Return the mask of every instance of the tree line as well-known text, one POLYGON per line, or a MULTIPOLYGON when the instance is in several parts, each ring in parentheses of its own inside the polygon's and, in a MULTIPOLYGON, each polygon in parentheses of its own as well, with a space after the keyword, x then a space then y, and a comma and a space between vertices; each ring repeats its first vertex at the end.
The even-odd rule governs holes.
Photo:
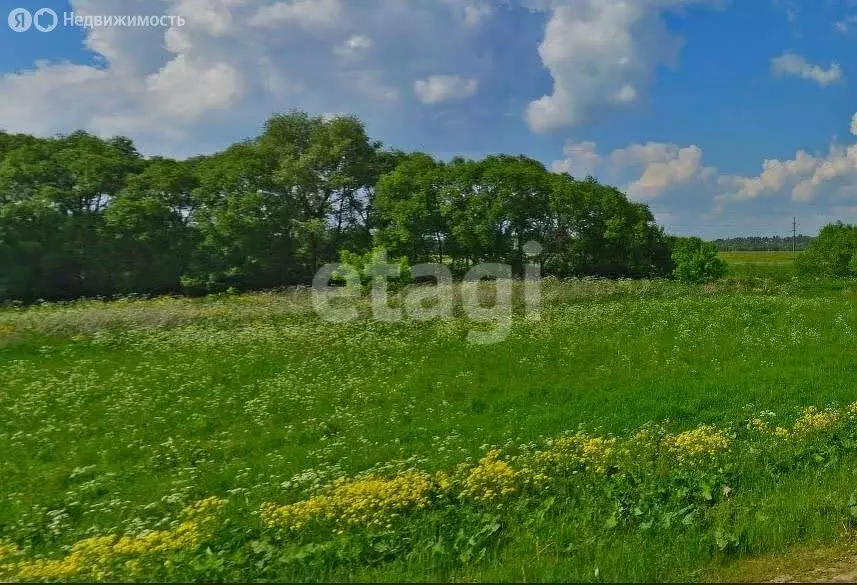
POLYGON ((477 161, 459 158, 444 162, 425 154, 390 150, 368 136, 360 120, 346 116, 327 119, 296 111, 270 117, 259 136, 233 145, 218 153, 181 160, 141 156, 129 138, 102 139, 82 131, 50 138, 0 132, 0 299, 63 299, 124 294, 203 294, 228 290, 262 289, 310 282, 319 267, 346 254, 364 254, 379 246, 411 263, 444 261, 458 275, 477 262, 507 262, 519 273, 524 262, 523 244, 535 239, 544 249, 538 259, 545 274, 568 276, 651 277, 673 273, 672 241, 656 224, 648 206, 630 201, 623 193, 592 178, 578 180, 567 174, 549 172, 542 163, 524 156, 494 155, 477 161))
POLYGON ((794 238, 791 236, 752 236, 725 238, 715 240, 714 243, 719 251, 793 251, 793 245, 796 250, 806 250, 814 238, 806 235, 799 234, 794 238))

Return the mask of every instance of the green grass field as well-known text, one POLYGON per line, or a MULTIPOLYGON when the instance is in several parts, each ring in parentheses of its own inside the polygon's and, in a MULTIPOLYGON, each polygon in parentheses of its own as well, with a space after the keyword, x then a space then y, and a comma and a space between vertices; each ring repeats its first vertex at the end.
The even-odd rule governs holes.
POLYGON ((779 251, 738 251, 736 252, 720 252, 720 257, 726 261, 729 267, 729 275, 735 277, 745 277, 768 278, 780 281, 791 279, 796 276, 794 261, 803 252, 779 251))
POLYGON ((720 252, 720 256, 730 264, 792 264, 796 256, 802 253, 799 251, 795 252, 787 251, 735 251, 731 252, 720 252))
MULTIPOLYGON (((93 301, 0 310, 0 580, 665 580, 736 578, 736 561, 786 552, 793 546, 827 546, 850 535, 857 512, 857 418, 848 406, 857 399, 855 345, 857 338, 857 292, 846 283, 820 292, 784 281, 732 279, 706 286, 687 286, 667 281, 545 281, 540 322, 516 317, 510 338, 500 344, 477 346, 463 340, 472 325, 462 315, 450 321, 329 324, 312 314, 307 292, 104 303, 93 301)), ((763 261, 729 254, 730 266, 763 261)))

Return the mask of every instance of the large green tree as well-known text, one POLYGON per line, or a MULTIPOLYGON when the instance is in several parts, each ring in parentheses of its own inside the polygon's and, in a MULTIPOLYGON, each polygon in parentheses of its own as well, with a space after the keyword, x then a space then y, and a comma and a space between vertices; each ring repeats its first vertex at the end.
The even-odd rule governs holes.
POLYGON ((449 236, 448 229, 440 210, 440 197, 445 181, 445 169, 430 156, 420 153, 415 153, 402 160, 396 167, 379 179, 374 195, 374 207, 379 224, 376 236, 379 243, 397 255, 406 255, 414 262, 424 262, 429 260, 442 261, 444 253, 444 242, 449 236))
POLYGON ((614 187, 550 172, 539 162, 524 156, 493 155, 479 161, 456 157, 445 163, 425 154, 386 150, 369 138, 362 123, 354 117, 317 118, 297 111, 271 117, 259 136, 233 145, 220 152, 180 161, 159 157, 143 158, 127 138, 102 139, 82 131, 49 139, 0 132, 0 298, 29 300, 115 294, 183 292, 197 294, 227 290, 263 288, 310 282, 319 266, 349 252, 351 258, 382 249, 413 264, 429 261, 446 262, 458 275, 477 262, 506 262, 519 274, 526 260, 522 246, 533 239, 544 249, 538 260, 546 272, 559 275, 650 276, 671 272, 670 246, 646 205, 632 202, 614 187))
POLYGON ((796 264, 799 270, 805 274, 838 277, 852 277, 857 276, 857 226, 839 222, 824 226, 818 235, 797 259, 796 264))
POLYGON ((188 227, 195 219, 196 203, 193 194, 199 183, 191 163, 158 158, 150 161, 142 172, 129 178, 126 185, 108 205, 104 215, 104 236, 110 252, 111 280, 119 293, 141 292, 177 292, 181 290, 180 281, 190 259, 195 233, 188 227))
POLYGON ((11 140, 13 147, 5 151, 0 162, 0 192, 3 198, 3 209, 0 218, 11 223, 0 227, 5 235, 2 242, 5 274, 30 274, 38 280, 26 283, 15 281, 15 277, 5 277, 7 293, 31 299, 32 295, 63 298, 114 293, 109 250, 103 235, 104 212, 124 186, 128 177, 142 168, 143 162, 130 140, 123 138, 104 140, 82 131, 67 136, 37 141, 11 140), (26 246, 30 253, 18 254, 17 249, 26 246), (34 258, 30 255, 35 248, 44 251, 34 258), (30 222, 35 228, 26 233, 25 226, 30 222), (48 225, 52 226, 52 233, 41 229, 48 225), (35 262, 31 268, 19 264, 35 262))

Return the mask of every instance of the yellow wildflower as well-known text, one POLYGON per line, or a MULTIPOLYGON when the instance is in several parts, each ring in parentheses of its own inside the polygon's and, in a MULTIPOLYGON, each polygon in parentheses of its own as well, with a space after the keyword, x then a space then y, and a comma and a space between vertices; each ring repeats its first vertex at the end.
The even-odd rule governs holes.
MULTIPOLYGON (((223 507, 226 502, 213 497, 191 505, 183 510, 182 515, 186 519, 174 529, 153 531, 141 536, 123 536, 118 538, 114 535, 87 538, 74 544, 68 555, 60 559, 43 559, 22 561, 11 566, 13 579, 22 581, 65 580, 73 578, 83 578, 98 581, 115 578, 114 568, 119 560, 130 557, 140 557, 145 555, 196 548, 204 535, 202 526, 214 518, 214 514, 223 507)), ((133 558, 126 561, 121 565, 133 575, 139 568, 138 562, 133 558)))
POLYGON ((804 409, 801 415, 794 423, 793 430, 796 434, 804 435, 816 431, 828 430, 837 424, 840 419, 840 415, 837 411, 831 410, 819 411, 815 406, 809 406, 804 409))
POLYGON ((104 579, 109 574, 107 569, 112 559, 112 545, 115 540, 115 536, 104 536, 84 539, 74 544, 70 552, 66 557, 59 559, 44 559, 18 562, 15 566, 14 579, 24 581, 63 580, 75 577, 83 577, 95 579, 104 579))
POLYGON ((284 506, 268 503, 263 504, 261 512, 263 521, 270 526, 283 527, 299 531, 312 519, 333 521, 338 524, 355 524, 373 526, 385 526, 406 509, 427 507, 432 483, 427 475, 414 471, 410 471, 389 479, 374 477, 338 481, 329 492, 308 499, 284 506))
POLYGON ((762 433, 767 434, 771 432, 770 426, 767 422, 762 419, 758 418, 754 418, 749 421, 749 427, 752 429, 762 433))
POLYGON ((491 450, 482 458, 477 466, 471 469, 464 482, 464 489, 459 497, 470 498, 480 501, 492 500, 499 497, 507 495, 515 491, 515 483, 516 473, 506 462, 499 460, 499 450, 491 450))
POLYGON ((696 458, 700 456, 709 455, 728 449, 729 445, 729 440, 723 432, 710 425, 702 425, 693 429, 673 435, 667 435, 664 439, 663 443, 667 451, 681 460, 696 458))
POLYGON ((191 504, 184 508, 182 512, 182 517, 188 520, 199 521, 204 522, 212 520, 218 514, 223 510, 226 505, 226 500, 214 497, 210 497, 191 504))
POLYGON ((116 554, 126 556, 137 556, 193 548, 198 544, 200 537, 198 526, 194 521, 184 521, 176 529, 165 531, 153 531, 141 536, 135 537, 122 536, 113 546, 113 550, 116 554))
POLYGON ((604 473, 615 462, 615 438, 594 437, 579 433, 572 436, 560 437, 553 442, 550 449, 540 454, 540 460, 556 466, 565 466, 576 463, 582 463, 587 470, 597 473, 604 473))
POLYGON ((532 468, 527 465, 516 472, 516 474, 523 484, 539 487, 543 487, 547 484, 550 478, 543 472, 532 468))
POLYGON ((452 488, 454 482, 452 477, 447 473, 442 471, 438 471, 435 476, 435 483, 439 492, 443 493, 447 491, 452 488))
POLYGON ((0 541, 0 564, 6 559, 14 555, 18 552, 17 546, 13 544, 0 541))

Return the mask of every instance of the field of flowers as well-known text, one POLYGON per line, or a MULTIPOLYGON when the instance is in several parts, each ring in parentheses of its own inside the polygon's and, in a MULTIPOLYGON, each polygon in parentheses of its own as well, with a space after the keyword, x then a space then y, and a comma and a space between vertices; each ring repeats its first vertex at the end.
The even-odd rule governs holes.
POLYGON ((385 323, 368 320, 339 325, 323 322, 312 313, 306 291, 185 299, 93 301, 0 310, 0 581, 65 580, 602 580, 715 579, 740 559, 780 553, 795 545, 820 546, 850 538, 857 524, 857 362, 857 292, 846 285, 820 292, 794 283, 750 279, 697 287, 649 281, 546 281, 540 321, 515 318, 510 338, 484 347, 465 342, 468 320, 385 323))

